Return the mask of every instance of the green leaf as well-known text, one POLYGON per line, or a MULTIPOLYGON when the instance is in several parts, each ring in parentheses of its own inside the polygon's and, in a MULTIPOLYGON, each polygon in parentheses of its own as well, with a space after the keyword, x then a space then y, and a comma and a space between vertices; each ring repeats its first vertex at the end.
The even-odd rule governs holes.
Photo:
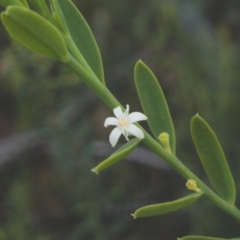
POLYGON ((20 0, 20 1, 25 7, 29 8, 29 6, 27 0, 20 0))
POLYGON ((53 18, 48 6, 46 2, 46 0, 29 0, 29 1, 34 8, 46 19, 50 22, 53 22, 53 18))
POLYGON ((132 216, 135 218, 144 217, 148 217, 160 215, 175 211, 176 211, 185 207, 191 204, 196 201, 199 197, 201 197, 203 193, 201 192, 197 193, 194 193, 187 196, 174 201, 170 202, 163 203, 150 205, 142 207, 136 210, 132 216))
POLYGON ((135 149, 140 142, 141 140, 137 138, 135 138, 131 140, 124 145, 111 155, 110 157, 103 161, 101 163, 91 170, 91 171, 96 173, 97 174, 101 171, 105 169, 114 164, 128 155, 135 149))
POLYGON ((5 7, 12 6, 10 5, 24 6, 24 4, 19 0, 0 0, 0 5, 4 6, 5 7))
POLYGON ((209 125, 197 114, 197 115, 192 118, 191 123, 191 133, 198 155, 209 178, 211 182, 220 196, 228 202, 234 204, 236 196, 235 184, 230 170, 223 151, 221 146, 215 134, 209 125))
POLYGON ((43 8, 42 3, 40 0, 29 0, 29 1, 35 9, 41 13, 43 12, 43 8))
POLYGON ((205 236, 184 236, 186 237, 178 238, 178 240, 240 240, 240 238, 229 239, 221 238, 216 238, 205 236))
POLYGON ((14 6, 9 6, 6 11, 1 14, 2 21, 9 34, 15 39, 31 50, 49 57, 55 58, 60 60, 64 62, 68 60, 67 49, 65 43, 61 35, 55 26, 54 26, 38 14, 35 12, 25 8, 14 6))
POLYGON ((52 5, 54 9, 53 12, 53 14, 56 14, 55 19, 57 23, 58 21, 58 24, 61 28, 65 34, 69 34, 69 31, 68 26, 66 22, 65 18, 58 2, 58 0, 51 0, 52 5))
POLYGON ((159 142, 158 137, 162 132, 168 133, 170 137, 170 148, 175 155, 176 142, 175 137, 175 132, 172 120, 166 100, 162 90, 154 74, 142 61, 138 61, 135 67, 134 75, 135 77, 135 82, 141 104, 145 114, 148 118, 148 122, 149 126, 155 137, 159 142))
POLYGON ((29 0, 29 1, 36 10, 42 15, 44 14, 44 8, 42 2, 42 0, 29 0))
POLYGON ((75 6, 70 0, 67 0, 63 1, 57 1, 60 6, 72 38, 83 56, 90 67, 102 83, 104 83, 104 75, 101 57, 99 50, 93 35, 87 23, 82 15, 75 6))

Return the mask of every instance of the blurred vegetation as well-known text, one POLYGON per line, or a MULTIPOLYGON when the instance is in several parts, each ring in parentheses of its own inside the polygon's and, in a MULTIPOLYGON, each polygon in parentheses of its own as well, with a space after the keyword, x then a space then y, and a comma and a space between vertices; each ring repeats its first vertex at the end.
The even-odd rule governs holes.
MULTIPOLYGON (((112 113, 97 99, 91 93, 71 71, 60 63, 33 53, 12 41, 0 25, 1 36, 0 41, 0 136, 2 140, 17 133, 37 131, 51 143, 51 155, 39 155, 38 159, 32 158, 18 162, 1 170, 0 227, 0 239, 19 240, 75 240, 79 239, 90 240, 121 239, 138 240, 173 239, 189 234, 209 235, 219 237, 235 237, 240 236, 238 224, 207 201, 202 200, 185 210, 171 214, 147 219, 133 220, 130 215, 139 205, 173 200, 188 193, 184 186, 185 180, 170 172, 123 161, 96 177, 89 171, 100 159, 93 159, 92 148, 94 142, 98 140, 107 141, 109 130, 103 129, 103 120, 112 113)), ((234 175, 238 191, 240 193, 240 177, 238 173, 240 152, 239 144, 240 70, 239 51, 240 5, 238 1, 210 0, 212 1, 142 0, 103 1, 92 0, 88 1, 78 0, 76 3, 91 27, 97 40, 102 54, 107 84, 123 105, 130 104, 132 109, 141 110, 133 80, 133 68, 136 61, 140 59, 147 63, 156 75, 166 95, 176 128, 178 156, 195 172, 208 182, 196 155, 189 131, 189 123, 192 116, 198 112, 215 130, 222 144, 234 175)))

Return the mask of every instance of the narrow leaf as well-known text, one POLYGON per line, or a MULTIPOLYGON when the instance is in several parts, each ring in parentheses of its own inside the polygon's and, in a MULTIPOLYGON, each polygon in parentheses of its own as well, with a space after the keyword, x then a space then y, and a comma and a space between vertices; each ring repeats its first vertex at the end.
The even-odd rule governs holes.
POLYGON ((198 155, 209 178, 211 182, 220 196, 227 201, 232 204, 234 204, 236 196, 235 184, 230 170, 223 151, 221 146, 215 134, 211 128, 204 119, 202 119, 198 114, 192 118, 191 123, 191 133, 198 155))
POLYGON ((58 21, 61 28, 65 34, 69 34, 69 31, 68 26, 66 22, 65 18, 59 5, 58 0, 51 0, 52 5, 54 9, 55 12, 56 10, 56 14, 57 20, 58 21))
POLYGON ((41 0, 29 0, 29 1, 36 10, 42 15, 44 15, 44 13, 45 11, 41 0))
POLYGON ((197 193, 194 193, 187 196, 174 201, 170 202, 163 203, 150 205, 142 207, 136 210, 132 216, 135 218, 144 217, 148 217, 160 215, 175 211, 176 211, 185 207, 186 207, 196 201, 203 193, 201 192, 197 193))
POLYGON ((229 239, 221 238, 217 238, 205 236, 184 236, 186 237, 178 238, 178 240, 240 240, 240 238, 229 239))
POLYGON ((2 21, 9 34, 15 39, 31 50, 44 55, 61 60, 62 62, 67 61, 67 49, 64 41, 61 35, 57 29, 50 23, 38 14, 35 12, 25 8, 14 6, 9 6, 6 11, 1 14, 2 21))
POLYGON ((91 170, 91 171, 96 173, 97 174, 101 171, 105 169, 114 164, 128 155, 135 149, 140 142, 141 140, 137 138, 135 138, 131 140, 124 145, 111 155, 110 157, 103 161, 101 163, 91 170))
POLYGON ((29 8, 29 6, 27 0, 20 0, 20 1, 25 7, 29 8))
POLYGON ((29 1, 35 9, 41 13, 41 15, 43 11, 44 12, 42 4, 40 0, 29 0, 29 1))
POLYGON ((134 75, 135 77, 135 82, 140 101, 145 114, 148 118, 148 122, 149 126, 155 137, 159 142, 158 137, 162 132, 168 133, 170 137, 170 147, 173 153, 175 153, 176 143, 175 136, 175 132, 172 120, 166 100, 162 90, 154 74, 142 61, 138 61, 135 67, 134 75))
POLYGON ((104 75, 101 56, 97 45, 93 35, 90 28, 82 15, 73 3, 69 0, 64 0, 66 1, 57 1, 60 6, 72 38, 83 56, 93 71, 102 83, 104 83, 104 75))

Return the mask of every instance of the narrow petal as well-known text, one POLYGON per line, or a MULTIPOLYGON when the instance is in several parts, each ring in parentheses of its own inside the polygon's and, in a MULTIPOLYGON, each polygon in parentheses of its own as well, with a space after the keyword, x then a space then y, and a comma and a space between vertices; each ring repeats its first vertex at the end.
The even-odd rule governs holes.
POLYGON ((115 146, 122 133, 120 129, 117 127, 115 128, 114 128, 110 134, 109 139, 110 143, 112 146, 113 147, 115 146))
POLYGON ((105 120, 104 125, 104 127, 109 127, 107 126, 112 125, 117 126, 118 122, 118 119, 113 117, 109 117, 105 120))
POLYGON ((139 112, 132 112, 134 113, 130 113, 128 117, 129 122, 132 123, 140 121, 147 120, 147 117, 143 114, 139 112))
POLYGON ((138 127, 133 124, 130 124, 128 127, 128 132, 135 136, 136 137, 140 139, 143 139, 144 138, 144 134, 142 130, 138 127))
POLYGON ((123 112, 120 106, 119 106, 115 108, 114 107, 113 113, 114 111, 114 114, 118 119, 123 116, 123 112))

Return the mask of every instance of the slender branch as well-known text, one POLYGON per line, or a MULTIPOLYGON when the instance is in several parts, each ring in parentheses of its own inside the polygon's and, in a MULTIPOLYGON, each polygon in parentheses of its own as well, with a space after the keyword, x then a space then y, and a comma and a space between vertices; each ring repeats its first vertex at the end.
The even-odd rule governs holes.
POLYGON ((102 99, 105 104, 112 109, 118 106, 122 106, 119 102, 112 94, 105 85, 102 84, 100 80, 96 77, 96 75, 88 71, 80 64, 73 58, 71 54, 69 54, 69 59, 67 63, 65 63, 75 71, 75 72, 86 85, 93 91, 94 91, 97 96, 101 99, 102 99))
MULTIPOLYGON (((145 138, 143 139, 143 143, 177 171, 181 175, 186 179, 192 179, 196 181, 199 188, 203 191, 205 196, 216 205, 223 210, 240 222, 240 211, 235 205, 231 205, 221 198, 207 186, 193 173, 174 155, 168 152, 157 142, 139 125, 138 126, 142 129, 144 133, 145 138)), ((112 94, 100 81, 95 75, 88 71, 82 66, 70 55, 67 63, 86 84, 92 90, 102 99, 104 103, 112 109, 118 106, 122 106, 118 101, 112 94)))
POLYGON ((240 222, 240 210, 235 206, 228 203, 220 197, 214 192, 204 183, 193 173, 175 156, 162 149, 162 147, 146 132, 144 132, 145 136, 144 140, 143 138, 143 143, 150 149, 163 159, 166 162, 171 166, 181 175, 186 179, 192 179, 196 181, 197 182, 197 186, 204 192, 204 196, 205 196, 217 206, 240 222))

